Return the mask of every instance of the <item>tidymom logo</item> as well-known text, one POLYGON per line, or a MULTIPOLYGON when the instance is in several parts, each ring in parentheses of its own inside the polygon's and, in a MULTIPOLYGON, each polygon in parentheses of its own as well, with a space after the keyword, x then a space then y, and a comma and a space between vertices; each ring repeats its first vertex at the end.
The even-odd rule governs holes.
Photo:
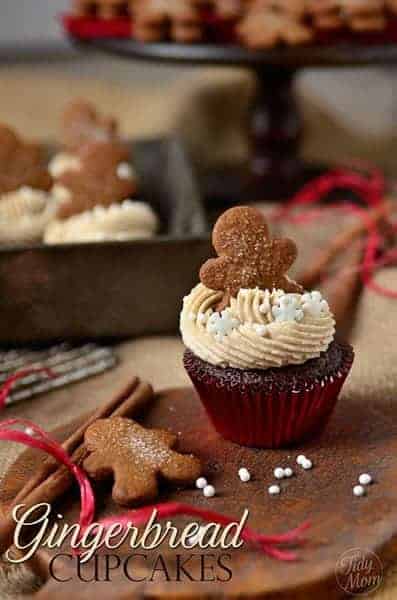
POLYGON ((367 595, 377 589, 380 585, 383 579, 383 566, 379 557, 371 551, 359 548, 354 548, 347 551, 340 556, 336 564, 335 571, 336 580, 340 588, 346 593, 352 596, 367 595))

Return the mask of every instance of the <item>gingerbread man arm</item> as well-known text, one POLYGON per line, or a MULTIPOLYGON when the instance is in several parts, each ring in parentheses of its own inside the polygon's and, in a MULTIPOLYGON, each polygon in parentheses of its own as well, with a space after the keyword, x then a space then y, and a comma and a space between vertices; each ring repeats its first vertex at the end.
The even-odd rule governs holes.
POLYGON ((227 280, 227 274, 232 262, 230 258, 225 256, 220 257, 207 260, 202 266, 200 270, 200 281, 207 287, 217 291, 221 290, 224 291, 227 280))
POLYGON ((278 282, 276 287, 278 287, 288 293, 300 293, 304 290, 298 283, 289 278, 285 275, 296 260, 298 253, 296 245, 291 239, 287 238, 281 239, 273 239, 273 255, 275 264, 279 264, 279 271, 282 275, 278 282))
POLYGON ((113 472, 113 461, 109 459, 109 455, 105 453, 98 451, 94 451, 84 460, 83 467, 90 477, 94 479, 101 480, 107 479, 108 477, 112 476, 113 472))
POLYGON ((201 470, 201 465, 199 460, 195 457, 191 455, 182 455, 170 450, 170 456, 171 460, 167 460, 160 468, 160 473, 164 478, 177 484, 181 483, 186 484, 190 482, 192 483, 200 476, 201 470))
POLYGON ((129 506, 143 502, 153 500, 158 494, 158 486, 156 472, 142 463, 138 466, 133 464, 127 469, 124 461, 118 461, 114 466, 114 484, 112 490, 112 497, 117 504, 124 506, 129 506))

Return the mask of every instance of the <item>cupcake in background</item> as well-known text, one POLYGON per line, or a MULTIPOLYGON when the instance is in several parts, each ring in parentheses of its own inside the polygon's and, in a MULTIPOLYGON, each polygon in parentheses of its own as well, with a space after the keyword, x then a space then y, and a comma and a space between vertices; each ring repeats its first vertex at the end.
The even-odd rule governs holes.
POLYGON ((297 257, 297 248, 290 239, 270 239, 266 220, 261 212, 251 207, 237 207, 227 211, 218 219, 213 232, 213 242, 218 258, 208 260, 200 270, 200 282, 184 300, 180 323, 182 338, 187 349, 184 356, 184 365, 215 428, 225 438, 246 446, 277 448, 298 443, 320 432, 328 421, 353 361, 352 347, 334 342, 335 322, 327 302, 318 291, 306 292, 286 274, 297 257))
POLYGON ((5 125, 0 125, 0 243, 9 243, 32 242, 41 240, 46 227, 53 217, 56 211, 56 203, 51 192, 53 181, 45 162, 45 157, 39 145, 23 140, 10 128, 5 125))
POLYGON ((57 176, 53 192, 59 203, 56 218, 47 228, 45 234, 45 242, 51 244, 71 242, 86 242, 116 240, 120 241, 151 237, 155 234, 158 226, 157 217, 148 204, 133 200, 137 191, 134 174, 128 165, 129 150, 121 141, 97 141, 86 143, 77 154, 78 168, 67 168, 57 176))

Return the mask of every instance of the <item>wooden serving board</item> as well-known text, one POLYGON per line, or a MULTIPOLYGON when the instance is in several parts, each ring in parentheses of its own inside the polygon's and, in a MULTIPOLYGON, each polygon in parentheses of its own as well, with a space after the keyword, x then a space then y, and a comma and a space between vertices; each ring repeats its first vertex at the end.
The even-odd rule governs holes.
MULTIPOLYGON (((180 435, 180 451, 195 453, 203 460, 206 478, 216 487, 217 495, 207 500, 197 489, 163 491, 159 501, 174 500, 190 503, 218 511, 239 519, 246 507, 250 510, 249 525, 263 533, 280 533, 310 519, 312 526, 308 533, 309 542, 299 551, 300 560, 292 563, 279 562, 247 548, 233 551, 231 559, 223 559, 233 573, 230 582, 215 580, 225 578, 226 573, 217 563, 220 554, 225 555, 228 551, 205 551, 198 548, 182 556, 196 555, 186 564, 192 578, 201 579, 201 555, 208 554, 205 577, 216 581, 192 581, 184 574, 179 581, 167 581, 164 572, 158 571, 152 581, 130 582, 119 568, 111 572, 112 582, 86 583, 78 580, 74 559, 57 559, 56 572, 65 579, 71 578, 68 583, 58 583, 50 576, 36 599, 69 598, 72 593, 80 599, 165 598, 237 598, 333 599, 345 595, 335 576, 335 569, 344 553, 355 548, 375 552, 379 559, 375 566, 378 570, 386 567, 396 553, 397 513, 397 412, 390 404, 375 407, 341 399, 328 428, 321 437, 298 448, 274 451, 241 448, 220 438, 213 429, 192 389, 177 389, 159 394, 150 412, 142 419, 146 426, 169 429, 180 435), (267 488, 274 482, 273 469, 281 465, 294 467, 295 476, 281 482, 282 494, 276 497, 268 496, 267 488), (362 472, 371 472, 376 482, 369 487, 367 497, 359 498, 353 497, 352 488, 362 472), (294 463, 297 455, 302 452, 313 460, 314 468, 310 471, 304 471, 294 463), (246 466, 252 474, 252 481, 243 484, 238 477, 238 468, 246 466)), ((29 450, 23 453, 6 474, 0 495, 0 502, 7 503, 32 474, 42 459, 42 454, 29 450)), ((175 552, 166 547, 151 553, 137 566, 139 575, 150 579, 153 567, 159 553, 163 554, 170 580, 175 578, 175 552)), ((72 493, 55 507, 69 523, 77 522, 79 509, 78 495, 72 493)), ((109 495, 109 486, 104 486, 98 504, 98 517, 118 512, 109 495)), ((39 555, 46 568, 53 555, 71 550, 67 547, 39 555)), ((73 423, 55 432, 59 439, 65 438, 77 424, 73 423)), ((134 551, 124 547, 118 553, 125 558, 134 551)), ((92 562, 84 575, 89 579, 93 574, 92 562)), ((174 524, 186 524, 186 520, 174 519, 174 524)))

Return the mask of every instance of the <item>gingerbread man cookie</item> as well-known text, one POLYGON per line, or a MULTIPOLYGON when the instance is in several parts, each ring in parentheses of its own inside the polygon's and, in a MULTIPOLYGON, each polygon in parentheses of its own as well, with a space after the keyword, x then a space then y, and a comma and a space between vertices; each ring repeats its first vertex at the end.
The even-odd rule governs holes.
POLYGON ((297 249, 295 243, 289 239, 271 239, 266 221, 262 213, 256 209, 245 205, 227 210, 218 220, 213 230, 212 241, 219 258, 211 259, 204 263, 200 271, 201 282, 208 288, 225 292, 223 299, 217 309, 221 310, 227 306, 231 297, 236 297, 241 288, 281 289, 288 293, 302 293, 301 286, 287 277, 286 273, 297 257, 297 249))
POLYGON ((251 10, 264 11, 269 11, 287 15, 294 16, 300 18, 304 16, 306 12, 307 4, 306 0, 254 0, 251 5, 251 10))
POLYGON ((177 41, 182 42, 189 43, 201 40, 203 35, 203 23, 199 8, 203 4, 203 0, 148 0, 144 2, 142 0, 136 5, 135 13, 134 34, 137 39, 148 42, 161 40, 169 37, 177 41))
POLYGON ((215 0, 215 10, 218 15, 223 18, 228 19, 233 19, 241 17, 244 13, 248 4, 247 0, 215 0))
POLYGON ((346 24, 353 30, 358 31, 366 31, 383 30, 386 25, 386 18, 384 12, 384 4, 376 0, 340 0, 341 12, 346 24))
POLYGON ((136 182, 132 172, 128 172, 129 149, 120 142, 93 142, 83 147, 79 154, 80 168, 67 171, 61 174, 57 180, 57 187, 62 189, 63 194, 66 198, 60 205, 57 216, 61 219, 65 219, 77 214, 90 210, 96 206, 109 206, 114 203, 119 203, 134 196, 136 192, 136 182))
POLYGON ((239 35, 243 42, 249 47, 255 49, 264 49, 273 47, 281 43, 295 46, 307 43, 313 38, 313 33, 310 28, 303 23, 299 16, 291 13, 278 11, 267 8, 256 8, 255 5, 253 7, 242 20, 237 29, 239 35))
POLYGON ((128 0, 73 0, 73 12, 75 16, 84 17, 96 16, 105 19, 109 19, 128 16, 128 0))
POLYGON ((62 139, 62 143, 66 150, 70 152, 76 152, 80 150, 82 146, 93 141, 109 141, 116 140, 118 136, 118 122, 112 117, 101 115, 91 103, 83 100, 78 100, 71 103, 65 110, 62 121, 62 130, 61 135, 62 139))
POLYGON ((14 131, 8 127, 0 124, 0 195, 17 190, 23 187, 27 187, 38 190, 47 191, 52 187, 52 179, 45 164, 43 155, 39 145, 25 141, 18 137, 14 131))
POLYGON ((336 29, 344 25, 343 19, 342 17, 340 4, 339 0, 307 0, 307 9, 316 28, 323 30, 329 30, 336 29))
POLYGON ((168 431, 146 429, 132 420, 120 417, 114 417, 97 421, 87 429, 85 436, 85 443, 87 450, 91 453, 84 462, 84 468, 91 477, 99 480, 113 476, 114 480, 112 495, 115 502, 124 506, 128 506, 152 500, 158 495, 158 481, 160 477, 177 485, 188 485, 193 483, 201 473, 201 466, 199 460, 191 455, 183 455, 171 449, 176 445, 177 437, 168 431))

